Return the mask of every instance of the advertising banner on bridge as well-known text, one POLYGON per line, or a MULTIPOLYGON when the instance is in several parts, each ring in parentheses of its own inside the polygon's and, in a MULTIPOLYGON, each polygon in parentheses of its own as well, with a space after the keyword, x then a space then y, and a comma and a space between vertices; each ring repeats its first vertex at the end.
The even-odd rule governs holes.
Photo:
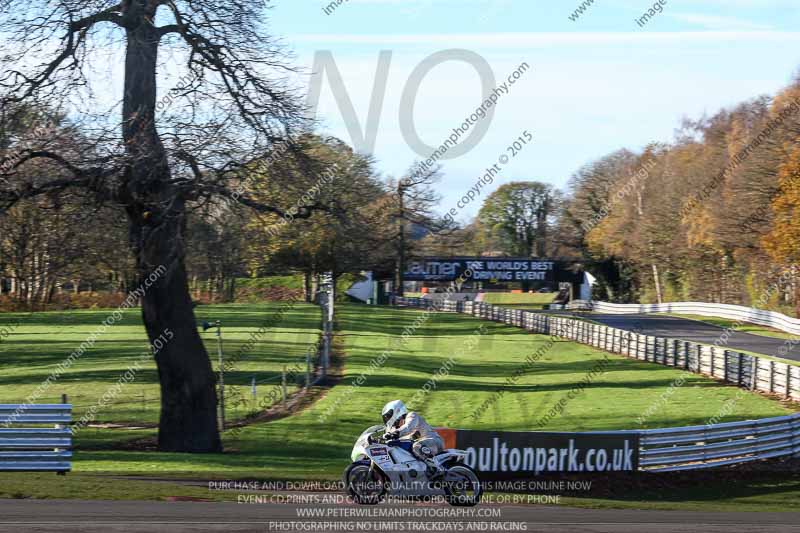
POLYGON ((501 432, 458 430, 440 431, 448 446, 467 451, 466 463, 480 473, 481 479, 496 480, 523 478, 556 473, 603 473, 637 471, 639 466, 639 436, 636 432, 627 433, 623 432, 607 433, 594 432, 582 433, 542 432, 501 432))
POLYGON ((558 282, 580 281, 579 277, 573 272, 567 269, 565 263, 559 261, 546 259, 516 258, 460 257, 456 258, 427 258, 409 263, 404 279, 408 281, 453 281, 461 277, 463 273, 468 271, 472 274, 465 277, 463 281, 524 282, 542 282, 552 285, 558 282))

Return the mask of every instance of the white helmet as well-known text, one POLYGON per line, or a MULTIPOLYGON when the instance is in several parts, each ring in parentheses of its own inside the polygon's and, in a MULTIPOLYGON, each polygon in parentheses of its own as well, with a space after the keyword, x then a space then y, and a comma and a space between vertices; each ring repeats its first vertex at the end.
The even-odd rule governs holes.
POLYGON ((383 422, 386 426, 387 431, 391 431, 394 427, 398 419, 408 413, 407 408, 401 400, 396 400, 388 402, 383 408, 382 415, 383 422))

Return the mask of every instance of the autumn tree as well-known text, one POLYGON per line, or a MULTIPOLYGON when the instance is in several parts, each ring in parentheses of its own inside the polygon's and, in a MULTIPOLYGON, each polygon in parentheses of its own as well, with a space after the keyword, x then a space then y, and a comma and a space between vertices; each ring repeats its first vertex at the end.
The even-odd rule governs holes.
POLYGON ((277 161, 262 168, 260 178, 266 181, 259 193, 275 201, 287 196, 312 202, 325 207, 306 219, 283 218, 273 214, 255 216, 247 225, 247 250, 248 264, 251 272, 293 270, 304 272, 307 298, 312 294, 312 281, 318 273, 331 272, 335 279, 346 273, 355 273, 377 267, 386 262, 389 255, 386 209, 389 204, 388 192, 375 168, 372 158, 357 153, 339 138, 306 135, 298 143, 311 161, 321 167, 313 174, 322 178, 311 181, 306 172, 290 161, 277 161), (293 175, 291 191, 269 177, 275 172, 293 175))
POLYGON ((558 255, 564 257, 572 257, 583 262, 598 279, 603 292, 602 299, 608 301, 625 302, 634 298, 636 278, 632 274, 634 268, 623 256, 613 252, 594 253, 586 236, 614 209, 609 203, 619 177, 625 175, 635 168, 637 155, 628 150, 620 150, 585 165, 572 175, 568 183, 568 195, 558 211, 555 232, 555 239, 558 255))
MULTIPOLYGON (((559 221, 560 232, 576 253, 590 257, 589 268, 604 279, 608 299, 639 301, 693 300, 756 305, 795 257, 793 253, 793 171, 797 155, 793 153, 800 137, 800 86, 796 81, 775 97, 760 96, 695 120, 685 119, 671 142, 653 144, 641 154, 619 151, 583 167, 572 179, 570 194, 559 221), (648 166, 645 180, 632 180, 633 172, 648 166), (608 265, 612 263, 622 266, 617 277, 608 265)), ((798 277, 781 285, 769 300, 772 306, 799 296, 793 292, 798 284, 798 277)))
POLYGON ((478 216, 482 228, 491 242, 497 243, 502 251, 509 254, 525 257, 546 257, 552 248, 549 233, 558 202, 558 194, 552 186, 539 182, 514 182, 503 185, 487 197, 482 206, 478 216))
POLYGON ((435 233, 431 233, 425 236, 416 243, 416 252, 421 255, 437 257, 458 256, 481 256, 485 250, 479 240, 478 235, 480 230, 479 225, 475 220, 470 223, 463 226, 447 227, 435 233))
MULTIPOLYGON (((771 231, 763 239, 763 245, 772 258, 781 265, 793 265, 796 278, 798 266, 800 262, 800 148, 795 147, 790 154, 788 160, 781 165, 779 176, 779 185, 780 191, 771 203, 774 220, 771 231)), ((800 283, 794 282, 796 314, 800 318, 800 283)))

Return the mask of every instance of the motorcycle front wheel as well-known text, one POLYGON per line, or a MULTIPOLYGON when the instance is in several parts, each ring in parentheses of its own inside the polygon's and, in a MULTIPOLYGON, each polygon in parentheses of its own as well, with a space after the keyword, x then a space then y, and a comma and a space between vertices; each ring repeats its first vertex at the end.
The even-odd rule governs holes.
POLYGON ((349 465, 345 471, 343 477, 344 486, 349 496, 358 504, 371 505, 377 504, 385 498, 387 491, 387 483, 384 474, 376 468, 373 468, 370 474, 370 462, 366 461, 358 461, 349 465))
POLYGON ((442 477, 441 486, 445 493, 446 499, 451 506, 475 506, 480 502, 483 491, 481 483, 477 475, 473 469, 464 464, 457 464, 448 468, 442 477))

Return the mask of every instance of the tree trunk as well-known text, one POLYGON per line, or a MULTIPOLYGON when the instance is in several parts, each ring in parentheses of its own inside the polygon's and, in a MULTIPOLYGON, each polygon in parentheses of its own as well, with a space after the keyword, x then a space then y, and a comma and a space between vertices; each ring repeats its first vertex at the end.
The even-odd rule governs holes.
POLYGON ((547 257, 547 217, 549 210, 549 205, 544 205, 537 213, 537 226, 535 234, 535 249, 536 257, 541 259, 547 257))
POLYGON ((160 337, 168 339, 156 356, 161 394, 161 408, 158 439, 159 449, 163 451, 192 452, 221 452, 221 444, 216 423, 216 408, 215 377, 203 343, 199 335, 189 292, 182 247, 182 221, 171 220, 158 229, 158 235, 147 235, 153 229, 132 223, 132 232, 144 237, 137 252, 137 267, 143 285, 147 279, 159 278, 146 290, 142 300, 142 316, 151 344, 160 337))
POLYGON ((306 303, 311 303, 313 299, 312 287, 312 283, 311 281, 312 275, 311 271, 307 270, 304 273, 304 298, 306 303))
POLYGON ((312 272, 311 277, 311 301, 314 303, 318 303, 316 299, 319 289, 319 275, 312 272))
POLYGON ((236 302, 236 284, 235 280, 236 280, 235 276, 229 279, 228 286, 228 302, 236 302))
POLYGON ((404 297, 404 276, 406 265, 406 259, 405 255, 406 251, 405 239, 404 204, 404 190, 400 186, 398 189, 398 200, 399 204, 397 257, 396 262, 395 287, 394 292, 395 296, 404 297))
POLYGON ((404 252, 400 251, 397 258, 395 278, 395 288, 394 293, 396 296, 403 297, 404 295, 404 277, 405 261, 404 252))
MULTIPOLYGON (((220 452, 222 448, 216 421, 215 379, 207 353, 198 332, 189 291, 185 260, 185 200, 172 183, 169 164, 155 126, 156 76, 158 36, 154 27, 149 21, 154 13, 126 13, 130 20, 140 20, 139 24, 128 28, 125 67, 125 93, 123 105, 123 137, 130 162, 125 171, 123 195, 129 220, 130 242, 136 261, 137 274, 143 288, 150 282, 142 298, 142 316, 151 345, 160 337, 168 339, 155 356, 160 383, 161 401, 158 442, 159 450, 177 452, 220 452)), ((145 7, 145 3, 133 2, 127 5, 129 10, 155 9, 145 7)))
POLYGON ((657 302, 659 304, 663 303, 659 272, 658 266, 654 262, 652 265, 653 276, 654 278, 654 283, 656 292, 657 302))

